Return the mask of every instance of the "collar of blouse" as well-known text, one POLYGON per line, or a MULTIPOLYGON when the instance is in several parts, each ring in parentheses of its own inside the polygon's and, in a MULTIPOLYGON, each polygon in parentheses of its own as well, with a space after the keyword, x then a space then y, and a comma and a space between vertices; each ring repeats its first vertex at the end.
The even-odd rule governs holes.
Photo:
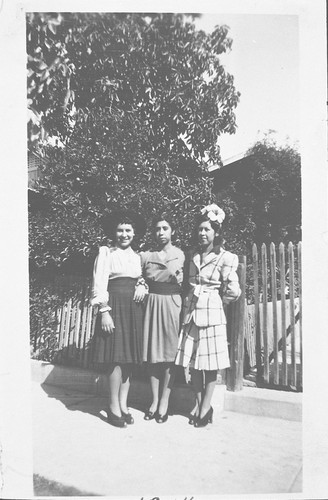
POLYGON ((192 257, 192 259, 195 265, 199 268, 201 268, 216 260, 218 260, 218 257, 222 255, 224 251, 223 247, 216 246, 205 256, 202 262, 201 261, 201 251, 199 247, 194 253, 192 257))

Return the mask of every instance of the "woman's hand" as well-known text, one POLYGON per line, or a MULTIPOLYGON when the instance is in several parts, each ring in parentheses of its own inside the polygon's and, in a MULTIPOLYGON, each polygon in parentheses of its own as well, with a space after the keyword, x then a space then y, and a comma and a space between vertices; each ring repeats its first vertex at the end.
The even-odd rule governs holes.
POLYGON ((139 303, 143 301, 146 294, 146 289, 144 285, 142 284, 136 286, 134 295, 133 300, 137 303, 139 303))
POLYGON ((115 328, 113 320, 108 310, 105 312, 101 313, 101 327, 103 332, 111 334, 113 333, 115 328))

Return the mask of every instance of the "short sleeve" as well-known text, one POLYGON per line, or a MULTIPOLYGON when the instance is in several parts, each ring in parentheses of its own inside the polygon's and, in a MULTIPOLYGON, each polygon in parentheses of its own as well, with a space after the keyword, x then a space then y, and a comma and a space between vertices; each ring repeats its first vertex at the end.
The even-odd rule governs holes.
POLYGON ((179 258, 181 266, 182 267, 184 267, 185 261, 186 259, 185 254, 181 249, 179 253, 179 258))
POLYGON ((178 256, 179 268, 176 276, 177 280, 178 283, 183 286, 184 278, 185 259, 186 261, 184 252, 179 249, 178 256))
POLYGON ((142 251, 137 255, 139 255, 142 269, 144 269, 144 265, 145 266, 148 259, 149 253, 148 251, 142 251))
POLYGON ((109 273, 109 255, 110 257, 109 247, 105 246, 99 247, 99 252, 95 260, 93 271, 92 292, 91 300, 90 301, 91 305, 107 305, 108 301, 108 290, 107 292, 109 273))
POLYGON ((222 296, 223 303, 227 304, 236 301, 239 297, 241 293, 237 271, 238 267, 238 256, 229 252, 226 252, 224 260, 221 271, 223 287, 223 298, 222 296))

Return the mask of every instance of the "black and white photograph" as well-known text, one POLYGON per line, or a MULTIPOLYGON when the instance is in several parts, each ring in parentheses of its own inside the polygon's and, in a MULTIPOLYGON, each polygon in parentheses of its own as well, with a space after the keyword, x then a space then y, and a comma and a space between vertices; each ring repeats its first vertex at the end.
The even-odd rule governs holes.
POLYGON ((325 471, 328 465, 326 364, 327 258, 328 238, 326 2, 304 0, 159 3, 138 2, 3 2, 0 9, 3 104, 1 157, 4 174, 1 323, 0 498, 48 498, 101 497, 145 500, 227 498, 327 499, 328 487, 325 471))

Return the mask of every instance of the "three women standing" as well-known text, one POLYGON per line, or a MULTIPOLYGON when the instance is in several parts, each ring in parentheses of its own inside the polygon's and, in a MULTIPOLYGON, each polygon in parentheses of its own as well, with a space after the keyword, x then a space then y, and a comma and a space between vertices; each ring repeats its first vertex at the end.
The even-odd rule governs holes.
POLYGON ((158 423, 167 422, 169 398, 174 378, 174 364, 190 368, 197 404, 188 423, 202 428, 212 421, 213 411, 211 402, 216 383, 217 371, 230 366, 226 330, 226 320, 223 304, 236 300, 241 294, 237 274, 238 256, 224 250, 222 245, 221 224, 226 214, 213 203, 203 209, 196 225, 197 247, 190 253, 187 269, 188 289, 184 300, 182 328, 179 338, 179 332, 184 259, 184 253, 172 244, 173 224, 168 216, 161 215, 152 222, 157 247, 154 251, 143 252, 140 257, 130 248, 136 231, 143 232, 145 228, 136 214, 130 215, 111 216, 109 228, 115 243, 115 247, 101 247, 94 268, 93 304, 98 305, 100 314, 97 321, 95 338, 96 344, 95 354, 98 361, 109 363, 109 401, 108 420, 112 425, 123 427, 134 421, 127 407, 127 400, 132 363, 147 362, 152 393, 152 402, 144 417, 147 421, 155 418, 158 423), (143 311, 142 303, 149 288, 149 296, 143 311), (146 282, 142 280, 142 269, 146 282))

